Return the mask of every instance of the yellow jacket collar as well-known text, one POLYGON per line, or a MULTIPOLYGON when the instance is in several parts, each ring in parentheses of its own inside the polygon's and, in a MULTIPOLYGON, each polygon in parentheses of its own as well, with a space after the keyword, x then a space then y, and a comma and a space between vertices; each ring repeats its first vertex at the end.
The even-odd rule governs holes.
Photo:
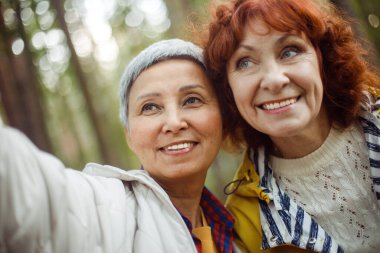
POLYGON ((270 203, 270 198, 268 194, 263 191, 265 190, 259 187, 260 183, 260 177, 257 173, 252 162, 250 161, 249 156, 249 152, 248 149, 245 153, 244 158, 242 163, 239 167, 234 177, 234 180, 229 184, 228 188, 228 192, 233 193, 245 197, 253 197, 258 198, 265 201, 266 203, 270 203))

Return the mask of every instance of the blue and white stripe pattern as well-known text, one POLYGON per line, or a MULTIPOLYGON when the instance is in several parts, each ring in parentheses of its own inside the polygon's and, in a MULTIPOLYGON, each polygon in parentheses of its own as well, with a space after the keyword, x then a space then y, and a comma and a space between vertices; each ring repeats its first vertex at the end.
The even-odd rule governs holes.
POLYGON ((257 152, 251 152, 250 159, 253 163, 260 177, 260 188, 264 190, 271 200, 268 205, 265 201, 260 200, 260 215, 262 230, 262 248, 266 249, 286 244, 291 244, 300 248, 312 250, 319 252, 343 252, 335 240, 324 231, 322 227, 318 225, 314 219, 292 200, 290 199, 288 195, 279 188, 273 176, 271 168, 269 166, 269 155, 264 148, 260 148, 257 152))
MULTIPOLYGON (((260 177, 260 183, 259 187, 269 196, 270 200, 269 204, 260 199, 260 215, 263 239, 261 248, 266 249, 285 244, 290 244, 305 249, 313 250, 317 252, 344 252, 337 242, 306 212, 299 206, 283 191, 278 187, 269 164, 269 152, 262 147, 255 151, 250 152, 250 159, 255 166, 257 172, 260 177)), ((372 114, 368 110, 362 112, 360 116, 369 151, 372 178, 379 205, 380 206, 380 125, 377 109, 372 114)))
POLYGON ((371 106, 372 114, 367 110, 362 111, 360 117, 367 144, 369 151, 370 167, 371 175, 373 182, 374 190, 376 194, 379 207, 380 205, 380 137, 380 119, 379 121, 380 115, 379 113, 380 109, 380 100, 377 100, 375 104, 371 106))

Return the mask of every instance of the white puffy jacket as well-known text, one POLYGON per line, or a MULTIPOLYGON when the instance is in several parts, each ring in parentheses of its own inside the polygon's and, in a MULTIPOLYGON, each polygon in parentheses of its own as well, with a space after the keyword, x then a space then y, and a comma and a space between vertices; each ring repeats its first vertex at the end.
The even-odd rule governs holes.
POLYGON ((95 164, 88 164, 83 172, 68 169, 55 157, 39 150, 22 134, 16 130, 0 126, 0 252, 18 252, 23 253, 36 252, 93 253, 108 252, 137 253, 141 252, 152 253, 186 253, 197 252, 190 234, 183 220, 165 192, 146 172, 141 170, 125 171, 114 167, 95 164))

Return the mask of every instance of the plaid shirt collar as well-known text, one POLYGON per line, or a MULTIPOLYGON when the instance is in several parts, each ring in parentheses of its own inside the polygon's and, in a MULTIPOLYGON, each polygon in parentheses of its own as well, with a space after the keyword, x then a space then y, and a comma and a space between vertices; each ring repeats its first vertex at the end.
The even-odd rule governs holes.
MULTIPOLYGON (((211 228, 213 238, 220 253, 232 253, 233 251, 232 240, 233 242, 233 232, 232 232, 234 220, 231 215, 223 205, 208 189, 204 188, 202 194, 200 204, 206 218, 207 222, 211 228)), ((201 245, 201 241, 192 234, 192 237, 196 246, 198 253, 202 253, 201 245)), ((191 234, 192 229, 192 225, 188 218, 187 218, 181 214, 191 234)))

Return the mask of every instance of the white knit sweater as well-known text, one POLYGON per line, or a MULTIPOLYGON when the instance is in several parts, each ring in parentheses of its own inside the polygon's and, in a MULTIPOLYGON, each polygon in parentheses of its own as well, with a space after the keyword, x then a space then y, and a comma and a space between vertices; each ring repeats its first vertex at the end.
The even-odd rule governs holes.
POLYGON ((280 187, 299 205, 307 212, 314 217, 321 226, 336 239, 346 252, 378 252, 372 249, 380 247, 380 212, 373 189, 372 179, 370 177, 370 170, 368 150, 361 126, 356 124, 343 131, 332 128, 326 140, 320 148, 305 157, 297 159, 283 159, 272 156, 270 162, 275 176, 280 187))

